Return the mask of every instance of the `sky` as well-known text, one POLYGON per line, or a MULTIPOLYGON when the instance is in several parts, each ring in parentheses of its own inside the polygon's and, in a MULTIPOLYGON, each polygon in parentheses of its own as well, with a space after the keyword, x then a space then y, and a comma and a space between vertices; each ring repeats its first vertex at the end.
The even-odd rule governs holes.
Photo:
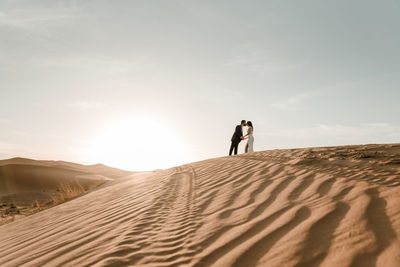
MULTIPOLYGON (((72 161, 86 164, 101 163, 130 170, 146 170, 170 167, 199 160, 227 155, 235 126, 244 118, 254 123, 255 150, 374 143, 395 143, 400 141, 400 49, 400 15, 400 2, 393 0, 372 1, 368 0, 299 1, 175 0, 162 1, 146 0, 64 0, 0 0, 0 158, 23 157, 72 161)), ((245 141, 238 148, 243 152, 245 141)))

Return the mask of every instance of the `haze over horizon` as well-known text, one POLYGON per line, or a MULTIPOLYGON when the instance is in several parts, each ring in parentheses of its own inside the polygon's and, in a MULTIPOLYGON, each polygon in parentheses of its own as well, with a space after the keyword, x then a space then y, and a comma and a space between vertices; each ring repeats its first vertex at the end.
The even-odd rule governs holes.
POLYGON ((0 1, 0 158, 23 157, 72 161, 89 164, 99 163, 130 170, 146 170, 169 167, 203 159, 227 155, 234 127, 243 119, 254 121, 255 151, 280 148, 376 143, 398 143, 400 134, 399 106, 400 90, 400 36, 398 32, 400 4, 395 1, 217 1, 49 1, 0 1))

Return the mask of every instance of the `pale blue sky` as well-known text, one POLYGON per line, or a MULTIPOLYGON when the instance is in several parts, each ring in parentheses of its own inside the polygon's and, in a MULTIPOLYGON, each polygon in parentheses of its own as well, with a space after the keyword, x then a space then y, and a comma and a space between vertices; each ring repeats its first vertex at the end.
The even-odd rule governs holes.
POLYGON ((253 120, 255 127, 255 150, 278 148, 331 145, 399 142, 400 132, 399 106, 400 90, 400 34, 400 5, 398 1, 153 1, 88 1, 40 1, 0 0, 0 158, 20 156, 92 163, 100 161, 114 166, 135 170, 158 168, 227 154, 234 126, 242 119, 253 120))

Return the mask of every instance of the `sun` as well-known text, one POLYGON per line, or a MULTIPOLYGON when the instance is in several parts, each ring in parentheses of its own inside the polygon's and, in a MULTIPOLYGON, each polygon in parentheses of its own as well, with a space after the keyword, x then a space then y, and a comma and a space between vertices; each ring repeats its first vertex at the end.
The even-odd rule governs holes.
POLYGON ((166 168, 182 164, 186 159, 185 147, 171 129, 154 120, 142 119, 123 119, 114 122, 106 126, 102 132, 93 140, 91 152, 91 157, 94 161, 129 170, 141 171, 166 168))

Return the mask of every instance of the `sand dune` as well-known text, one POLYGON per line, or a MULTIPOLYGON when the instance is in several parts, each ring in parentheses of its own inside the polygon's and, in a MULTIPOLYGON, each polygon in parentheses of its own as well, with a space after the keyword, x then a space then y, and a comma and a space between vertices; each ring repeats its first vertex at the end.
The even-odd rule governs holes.
POLYGON ((3 166, 11 164, 29 165, 38 166, 58 167, 59 168, 68 169, 76 171, 80 171, 92 174, 97 174, 112 178, 114 179, 131 174, 132 172, 110 167, 102 164, 86 165, 63 161, 38 160, 29 159, 25 158, 20 158, 15 158, 3 160, 0 160, 0 166, 3 166))
POLYGON ((109 182, 101 188, 62 204, 9 224, 0 226, 0 266, 206 266, 400 266, 400 145, 396 144, 265 151, 230 157, 219 158, 185 165, 162 171, 135 174, 109 182))
POLYGON ((87 166, 73 163, 57 161, 40 161, 21 158, 15 158, 0 161, 0 223, 4 223, 15 219, 15 216, 19 217, 31 214, 38 211, 60 203, 89 191, 110 180, 129 174, 130 172, 119 170, 102 165, 91 165, 87 166))

